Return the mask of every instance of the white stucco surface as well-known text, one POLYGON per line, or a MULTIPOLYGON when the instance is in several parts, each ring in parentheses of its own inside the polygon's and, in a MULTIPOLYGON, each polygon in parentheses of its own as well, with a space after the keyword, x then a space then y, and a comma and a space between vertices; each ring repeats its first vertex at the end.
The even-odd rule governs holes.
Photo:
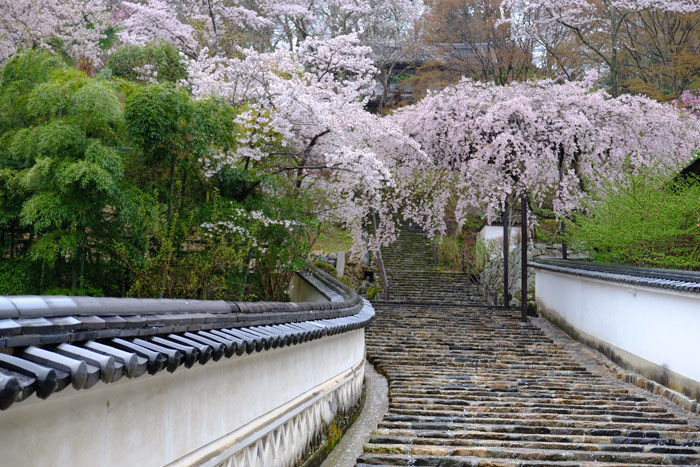
MULTIPOLYGON (((503 244, 503 226, 487 225, 482 228, 477 235, 477 241, 492 240, 500 246, 503 244)), ((520 226, 510 226, 510 233, 509 250, 514 249, 518 243, 520 243, 520 226)))
POLYGON ((576 329, 664 368, 668 369, 700 383, 700 295, 658 288, 634 286, 574 276, 536 268, 536 299, 539 307, 555 312, 570 325, 576 329))
POLYGON ((189 369, 182 367, 172 374, 163 372, 154 376, 146 375, 134 380, 123 379, 111 384, 100 383, 89 390, 79 391, 67 389, 47 400, 40 400, 35 397, 0 413, 0 464, 10 466, 64 466, 68 465, 141 466, 160 466, 173 461, 231 432, 336 377, 364 360, 364 330, 361 329, 288 347, 212 362, 189 369))

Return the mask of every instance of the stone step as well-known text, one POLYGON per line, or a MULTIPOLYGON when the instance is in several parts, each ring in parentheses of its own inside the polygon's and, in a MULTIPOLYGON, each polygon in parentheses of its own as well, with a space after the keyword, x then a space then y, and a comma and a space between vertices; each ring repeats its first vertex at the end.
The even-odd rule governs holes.
MULTIPOLYGON (((655 447, 648 451, 636 451, 632 446, 626 446, 626 451, 596 451, 569 449, 555 449, 507 447, 488 447, 478 446, 466 447, 434 446, 422 445, 416 446, 387 444, 383 445, 370 444, 365 446, 365 453, 385 455, 389 454, 410 456, 413 461, 410 465, 441 465, 421 462, 419 458, 438 456, 443 459, 447 458, 453 462, 465 457, 488 459, 492 461, 496 459, 544 462, 581 462, 656 465, 661 465, 671 463, 675 465, 698 465, 700 458, 693 449, 689 449, 665 447, 655 447)), ((369 458, 361 455, 360 462, 366 462, 369 458)))
POLYGON ((434 264, 432 243, 426 234, 413 230, 400 230, 397 242, 382 250, 382 255, 389 284, 391 300, 397 302, 442 303, 446 301, 465 304, 485 304, 484 298, 476 285, 472 283, 469 275, 465 274, 438 270, 434 264))
POLYGON ((441 440, 435 444, 451 444, 457 442, 477 443, 481 440, 500 441, 507 441, 577 443, 610 444, 651 444, 695 447, 700 446, 700 438, 697 433, 687 433, 663 431, 652 432, 633 429, 629 430, 585 430, 583 434, 575 434, 567 433, 557 434, 529 433, 513 431, 463 430, 413 430, 378 428, 372 432, 371 441, 386 444, 398 444, 410 442, 417 443, 424 439, 431 440, 441 440))
POLYGON ((376 316, 366 333, 367 357, 389 381, 389 409, 370 438, 356 465, 474 466, 577 465, 700 465, 700 421, 680 409, 662 405, 650 394, 616 379, 602 363, 593 363, 589 357, 583 361, 560 345, 561 337, 551 337, 532 322, 520 323, 519 311, 470 306, 485 304, 479 290, 468 275, 436 270, 433 266, 432 246, 426 235, 413 230, 401 233, 397 242, 383 253, 393 301, 375 303, 376 316))
POLYGON ((592 371, 590 362, 581 362, 532 323, 521 324, 512 310, 460 307, 380 304, 375 307, 377 314, 366 335, 368 357, 389 379, 390 408, 365 446, 365 453, 358 460, 358 465, 419 465, 450 466, 473 465, 700 465, 700 428, 685 416, 660 405, 651 396, 601 370, 592 371))

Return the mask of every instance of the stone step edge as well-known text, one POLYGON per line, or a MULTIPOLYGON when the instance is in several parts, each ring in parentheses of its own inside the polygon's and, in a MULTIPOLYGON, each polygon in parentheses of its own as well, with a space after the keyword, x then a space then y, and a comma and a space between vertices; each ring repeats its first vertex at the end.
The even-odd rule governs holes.
MULTIPOLYGON (((418 306, 427 306, 445 308, 458 308, 462 307, 496 309, 502 309, 502 306, 494 305, 489 305, 485 303, 457 302, 452 302, 448 304, 438 301, 407 301, 403 300, 401 301, 378 299, 371 299, 370 301, 372 305, 393 306, 409 306, 413 305, 418 306)), ((512 308, 513 312, 518 311, 520 309, 512 308)))
POLYGON ((599 357, 605 358, 604 364, 610 372, 614 374, 618 379, 636 386, 651 393, 662 396, 675 404, 692 413, 700 414, 700 405, 697 400, 691 398, 681 393, 654 381, 648 379, 643 376, 625 369, 624 369, 600 354, 599 357))
MULTIPOLYGON (((619 380, 632 384, 641 389, 665 398, 674 404, 692 413, 700 414, 700 402, 681 393, 649 379, 639 374, 626 369, 616 364, 601 352, 570 336, 565 330, 560 328, 555 324, 543 318, 542 319, 548 324, 571 339, 578 345, 590 352, 597 361, 604 366, 619 380)), ((538 326, 548 337, 550 333, 538 323, 538 326)))

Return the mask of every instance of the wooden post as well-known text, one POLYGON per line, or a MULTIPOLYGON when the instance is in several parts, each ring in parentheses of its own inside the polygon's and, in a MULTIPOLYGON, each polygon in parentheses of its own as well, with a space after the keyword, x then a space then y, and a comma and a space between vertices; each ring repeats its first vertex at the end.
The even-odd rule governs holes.
MULTIPOLYGON (((561 185, 563 181, 563 175, 564 153, 563 148, 560 144, 559 151, 559 164, 558 162, 560 190, 561 189, 561 185)), ((567 260, 567 247, 564 236, 566 229, 564 220, 562 220, 560 225, 562 234, 562 239, 561 243, 562 247, 562 258, 567 260)))
POLYGON ((506 199, 504 206, 502 218, 503 226, 503 272, 504 308, 509 308, 509 287, 508 279, 509 273, 509 263, 508 259, 509 253, 509 226, 508 203, 506 199))
POLYGON ((528 294, 527 279, 527 254, 528 236, 527 213, 527 196, 524 192, 522 196, 521 217, 521 236, 522 240, 521 263, 522 267, 521 274, 521 302, 522 308, 521 317, 522 321, 527 322, 527 298, 528 294))

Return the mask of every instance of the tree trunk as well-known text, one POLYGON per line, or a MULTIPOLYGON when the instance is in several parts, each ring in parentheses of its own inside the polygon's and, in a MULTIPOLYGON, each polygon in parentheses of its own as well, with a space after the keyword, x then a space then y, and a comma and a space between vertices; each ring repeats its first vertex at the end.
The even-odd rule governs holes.
POLYGON ((167 217, 167 221, 170 222, 172 218, 173 204, 174 193, 175 183, 175 171, 176 159, 174 155, 171 160, 169 171, 169 193, 168 202, 167 217))
POLYGON ((180 193, 180 201, 179 212, 180 216, 182 216, 184 212, 184 204, 186 193, 186 186, 188 175, 188 170, 186 169, 186 165, 187 161, 185 159, 185 167, 183 170, 184 172, 182 178, 182 183, 180 193))
POLYGON ((81 289, 85 288, 85 282, 84 277, 86 257, 86 248, 84 243, 79 250, 79 286, 81 289))
POLYGON ((71 289, 75 291, 77 288, 77 276, 76 265, 77 259, 78 258, 74 257, 71 262, 71 289))

